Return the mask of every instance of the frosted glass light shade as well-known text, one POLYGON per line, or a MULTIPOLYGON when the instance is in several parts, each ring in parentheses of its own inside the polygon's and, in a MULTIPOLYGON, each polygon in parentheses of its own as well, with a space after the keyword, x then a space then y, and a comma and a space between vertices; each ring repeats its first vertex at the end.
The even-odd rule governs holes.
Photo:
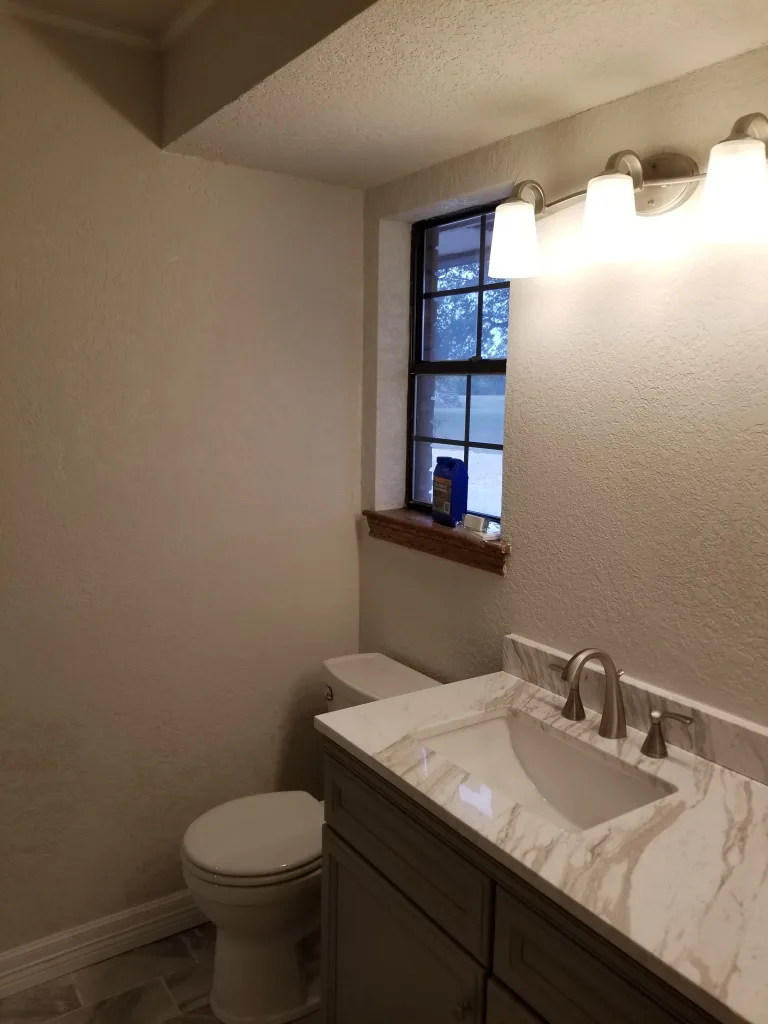
POLYGON ((498 206, 495 211, 492 242, 489 263, 489 275, 494 278, 509 279, 529 278, 538 275, 540 267, 540 255, 536 227, 534 206, 529 202, 518 199, 513 199, 498 206))
POLYGON ((711 241, 735 242, 760 240, 768 243, 768 169, 765 144, 757 139, 746 138, 723 141, 712 148, 702 198, 702 212, 705 237, 711 241))
POLYGON ((622 258, 630 253, 636 224, 636 214, 633 179, 627 174, 617 172, 603 174, 588 181, 583 224, 589 250, 593 258, 609 261, 622 258))

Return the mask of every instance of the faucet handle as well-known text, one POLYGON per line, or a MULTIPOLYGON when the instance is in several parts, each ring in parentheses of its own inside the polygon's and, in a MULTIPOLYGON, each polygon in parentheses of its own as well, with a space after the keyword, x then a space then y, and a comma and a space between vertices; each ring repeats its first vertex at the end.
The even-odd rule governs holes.
POLYGON ((646 738, 641 748, 641 753, 649 757, 660 759, 668 756, 667 744, 664 737, 662 724, 665 719, 671 719, 692 727, 694 719, 687 715, 669 711, 650 710, 651 724, 646 738))
POLYGON ((666 719, 670 719, 678 721, 689 726, 693 724, 694 720, 691 716, 669 711, 665 711, 651 710, 650 714, 652 721, 661 721, 666 719))

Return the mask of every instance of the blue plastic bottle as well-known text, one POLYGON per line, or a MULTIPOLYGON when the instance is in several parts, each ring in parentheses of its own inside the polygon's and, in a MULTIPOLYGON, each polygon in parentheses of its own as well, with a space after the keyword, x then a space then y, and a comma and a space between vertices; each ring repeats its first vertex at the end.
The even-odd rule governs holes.
POLYGON ((467 467, 463 460, 445 456, 437 457, 433 478, 433 492, 432 517, 435 522, 455 528, 462 520, 467 510, 468 478, 467 467))

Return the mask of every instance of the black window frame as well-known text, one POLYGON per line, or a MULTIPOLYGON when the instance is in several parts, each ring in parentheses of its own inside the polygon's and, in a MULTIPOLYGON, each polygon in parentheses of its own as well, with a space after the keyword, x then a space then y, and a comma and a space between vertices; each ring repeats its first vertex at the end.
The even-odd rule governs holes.
MULTIPOLYGON (((471 376, 497 374, 506 377, 507 359, 484 359, 481 354, 482 336, 483 296, 486 291, 510 289, 510 281, 485 282, 487 215, 494 213, 499 202, 453 212, 450 214, 413 223, 411 238, 411 280, 406 471, 406 507, 431 513, 431 504, 414 499, 414 448, 417 441, 449 443, 464 449, 464 462, 468 465, 469 447, 503 451, 504 445, 469 441, 469 431, 471 407, 471 376), (425 244, 427 232, 433 228, 477 217, 481 216, 480 237, 480 273, 477 286, 431 291, 425 290, 425 244), (424 300, 428 298, 474 293, 478 295, 476 355, 467 360, 437 361, 423 359, 423 322, 424 300), (415 434, 416 382, 418 375, 466 375, 467 383, 464 440, 429 437, 415 434)), ((500 517, 483 512, 478 513, 493 521, 500 522, 500 517)))

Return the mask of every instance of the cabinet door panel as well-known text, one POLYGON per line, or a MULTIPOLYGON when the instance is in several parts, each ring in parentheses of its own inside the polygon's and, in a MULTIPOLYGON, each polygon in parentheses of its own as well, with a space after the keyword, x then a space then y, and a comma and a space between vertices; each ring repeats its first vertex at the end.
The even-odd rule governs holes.
POLYGON ((449 1024, 454 1021, 482 1024, 484 1012, 484 970, 394 889, 375 870, 349 848, 326 826, 324 830, 324 1000, 327 1024, 449 1024))
POLYGON ((647 1024, 714 1024, 711 1018, 668 990, 659 988, 657 982, 653 994, 624 977, 599 957, 586 949, 546 917, 498 887, 496 901, 496 920, 494 954, 494 974, 551 1024, 647 1024))
POLYGON ((541 1018, 495 981, 491 979, 488 984, 486 1024, 545 1024, 541 1018))
POLYGON ((492 887, 490 879, 391 800, 380 795, 376 790, 332 758, 325 758, 325 821, 345 840, 430 918, 482 963, 489 964, 492 911, 492 887))

